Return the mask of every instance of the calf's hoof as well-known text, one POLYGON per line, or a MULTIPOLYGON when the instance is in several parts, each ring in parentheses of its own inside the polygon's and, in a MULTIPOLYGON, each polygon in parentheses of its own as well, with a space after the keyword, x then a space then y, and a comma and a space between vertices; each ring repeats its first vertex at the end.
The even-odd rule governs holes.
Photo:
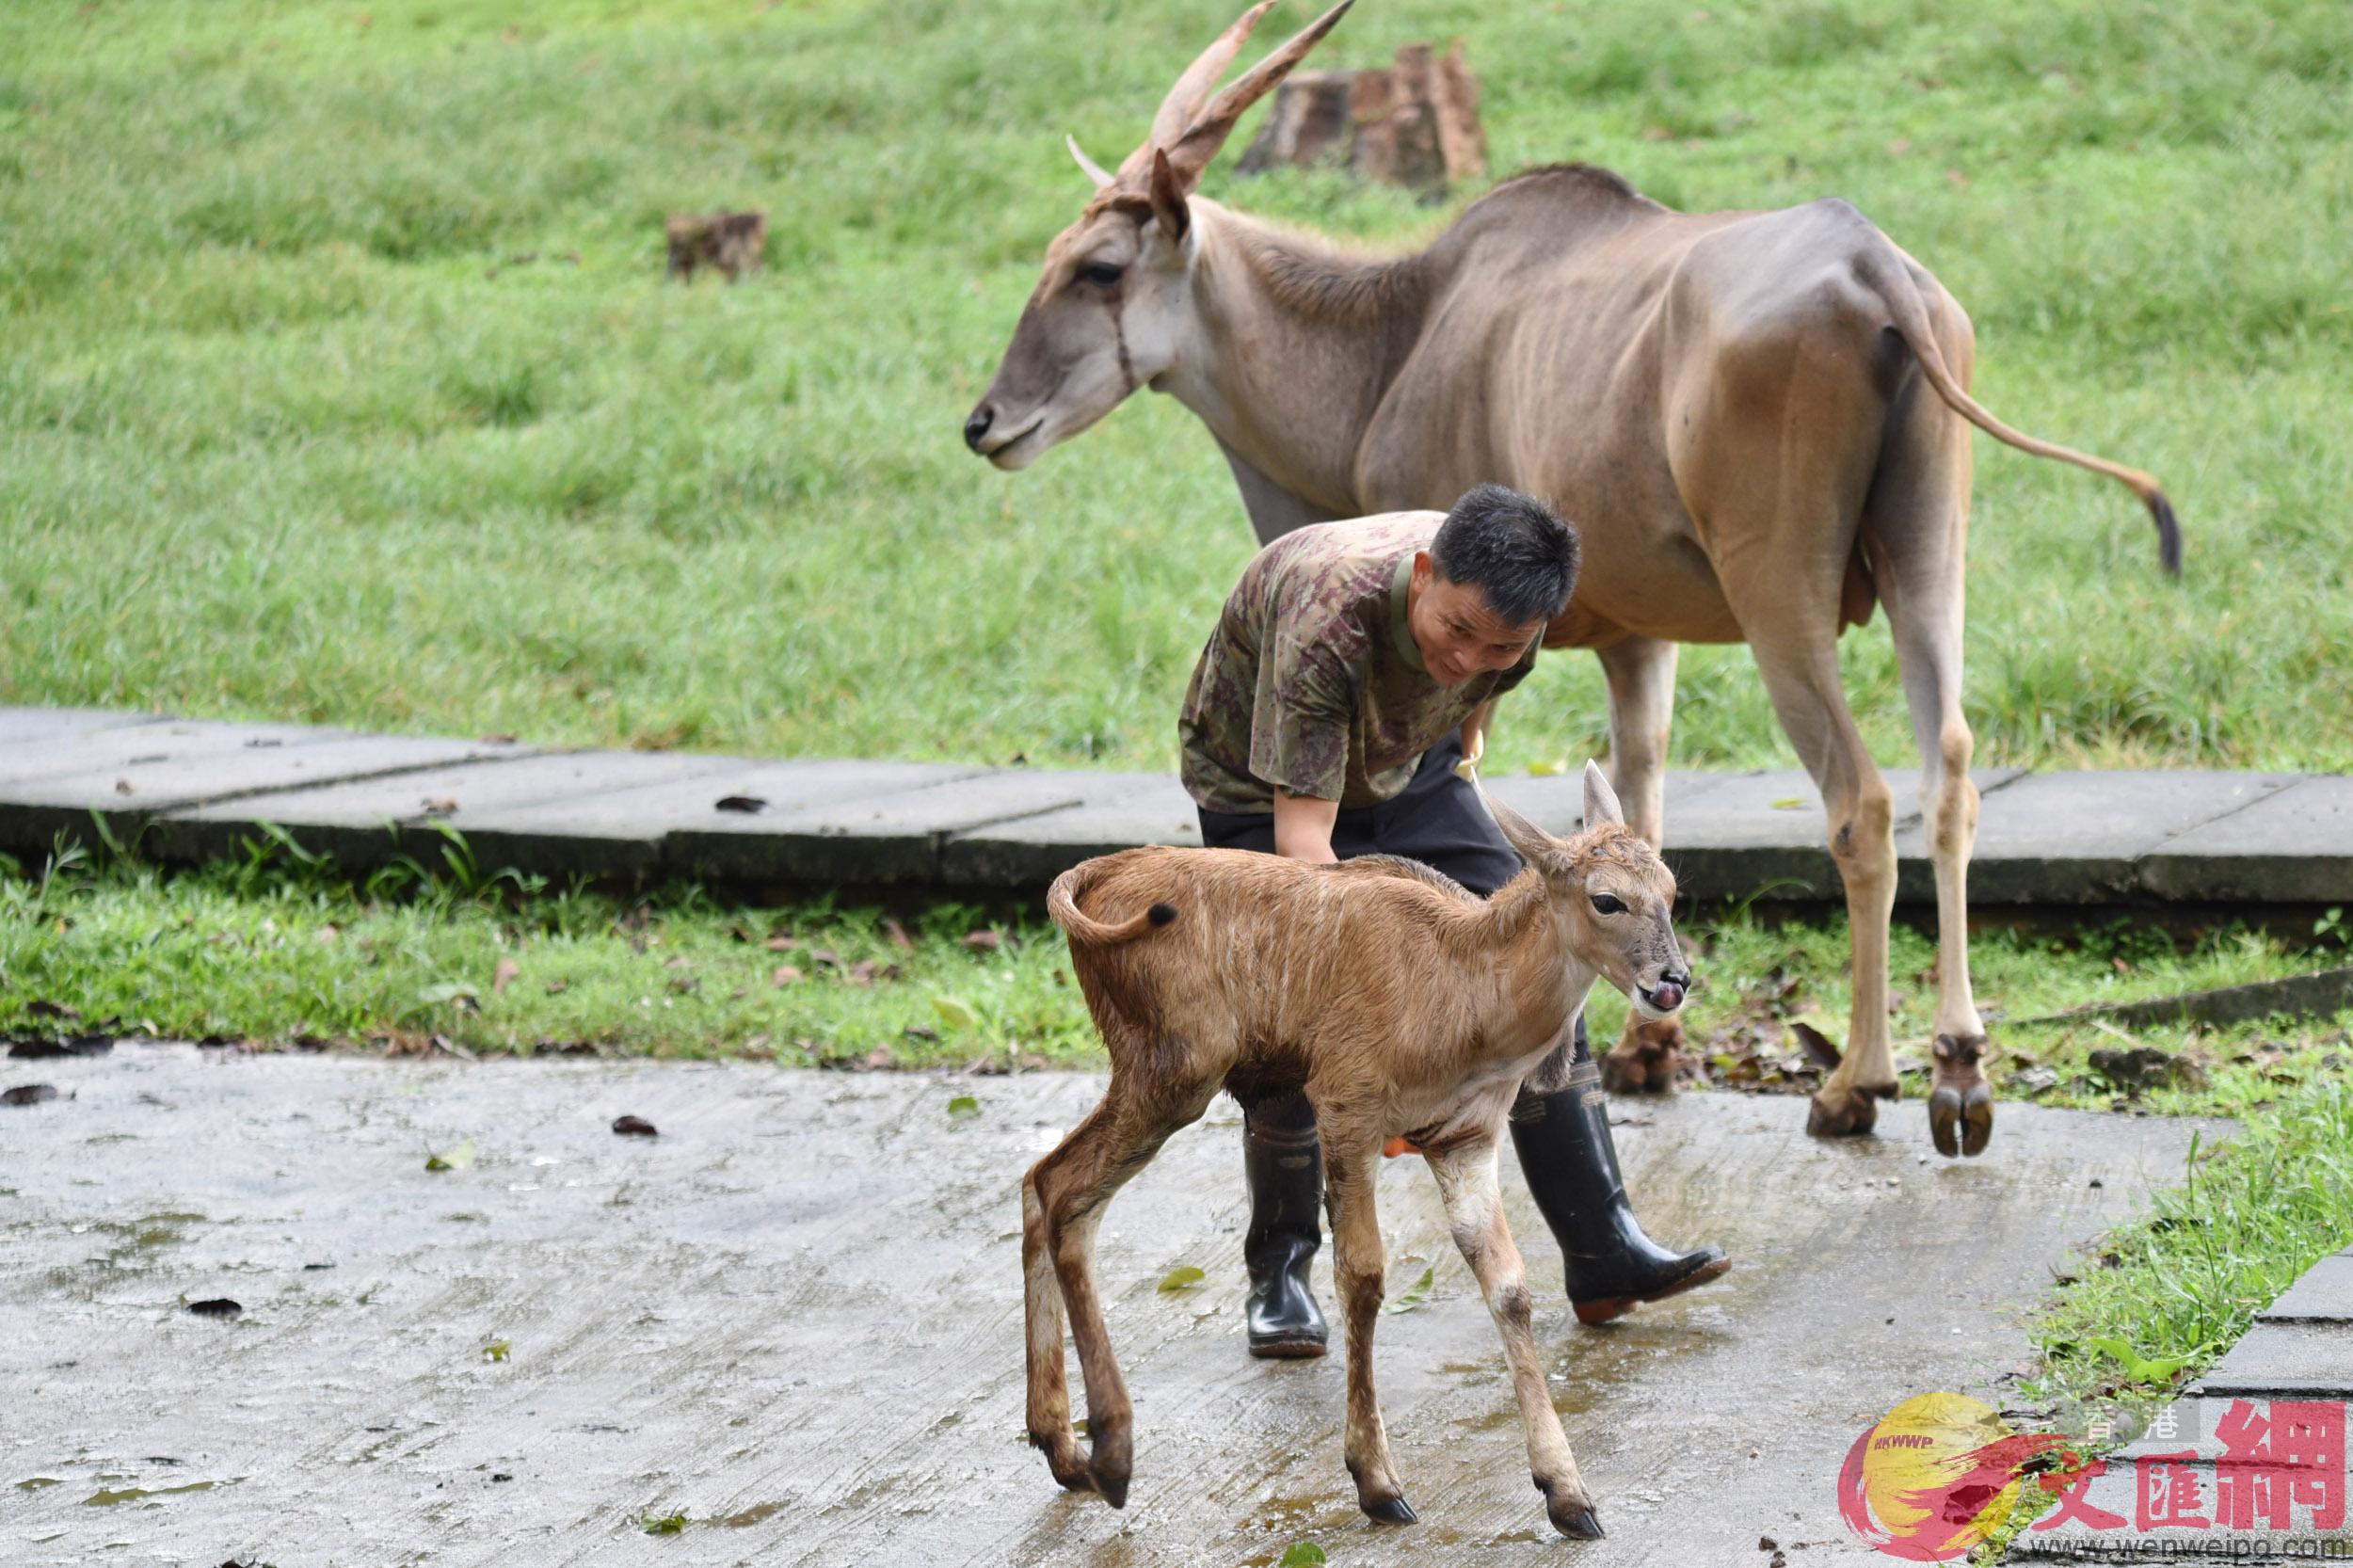
POLYGON ((1681 1069, 1684 1034, 1680 1020, 1672 1018, 1654 1022, 1635 1020, 1625 1036, 1602 1058, 1599 1064, 1603 1088, 1614 1094, 1670 1093, 1681 1069))
POLYGON ((1531 1476, 1536 1488, 1545 1498, 1548 1519, 1561 1534, 1570 1539, 1588 1540, 1603 1538, 1605 1533, 1590 1502, 1580 1497, 1574 1499, 1555 1498, 1553 1485, 1541 1476, 1531 1476))
POLYGON ((1095 1490, 1095 1485, 1086 1458, 1079 1448, 1073 1433, 1066 1429, 1059 1432, 1042 1432, 1033 1429, 1029 1435, 1030 1442, 1044 1454, 1056 1481, 1065 1489, 1082 1492, 1095 1490))
POLYGON ((1123 1509, 1128 1496, 1132 1465, 1131 1438, 1125 1424, 1108 1430, 1096 1431, 1102 1423, 1090 1421, 1094 1436, 1088 1469, 1093 1487, 1114 1509, 1123 1509))
POLYGON ((1940 1035, 1935 1038, 1933 1085, 1929 1104, 1930 1129, 1935 1147, 1945 1157, 1979 1155, 1990 1143, 1993 1118, 1993 1098, 1979 1064, 1987 1041, 1983 1035, 1961 1037, 1940 1035))
POLYGON ((1564 1537, 1575 1540, 1592 1540, 1604 1538, 1606 1534, 1593 1510, 1589 1507, 1570 1510, 1548 1511, 1548 1517, 1554 1528, 1564 1537))
POLYGON ((1860 1087, 1841 1090, 1827 1086, 1811 1096, 1807 1129, 1810 1134, 1821 1137, 1865 1136, 1874 1131, 1878 1099, 1894 1097, 1894 1088, 1875 1089, 1860 1087))
POLYGON ((1360 1503, 1367 1515, 1376 1523, 1391 1525, 1408 1525, 1417 1522, 1417 1514, 1402 1496, 1390 1496, 1384 1497, 1360 1499, 1360 1503))

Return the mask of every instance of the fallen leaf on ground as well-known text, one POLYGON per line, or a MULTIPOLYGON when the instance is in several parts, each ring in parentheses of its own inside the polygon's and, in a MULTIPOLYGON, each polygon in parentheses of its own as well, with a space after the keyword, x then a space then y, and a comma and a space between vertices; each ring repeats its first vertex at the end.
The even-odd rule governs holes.
POLYGON ((1308 1542, 1298 1542, 1289 1546, 1279 1560, 1276 1568, 1320 1568, 1328 1562, 1327 1555, 1318 1544, 1308 1542))
POLYGON ((1172 1270, 1159 1282, 1158 1290, 1162 1293, 1176 1293, 1196 1288, 1204 1282, 1206 1275, 1202 1269, 1190 1265, 1182 1265, 1172 1270))
POLYGON ((784 952, 791 951, 800 946, 800 939, 792 936, 776 936, 769 938, 766 944, 767 950, 775 952, 784 952))
POLYGON ((643 1517, 641 1522, 644 1532, 652 1535, 673 1535, 682 1533, 687 1521, 682 1513, 674 1514, 659 1518, 648 1515, 643 1517))
POLYGON ((807 953, 812 963, 820 967, 828 967, 839 968, 840 964, 840 956, 830 950, 811 949, 807 953))
POLYGON ((771 985, 780 987, 799 981, 804 978, 803 971, 795 966, 784 965, 776 968, 772 973, 771 985))
POLYGON ((475 1141, 469 1137, 446 1151, 429 1154, 425 1168, 429 1172, 456 1170, 469 1168, 474 1164, 477 1155, 475 1141))
POLYGON ((756 814, 766 809, 768 803, 764 798, 741 795, 731 795, 719 799, 715 804, 717 809, 724 812, 745 814, 756 814))
POLYGON ((1841 1051, 1821 1030, 1804 1019, 1792 1019, 1787 1022, 1788 1028, 1796 1036, 1808 1057, 1826 1070, 1835 1070, 1841 1064, 1841 1051))
POLYGON ((873 960, 859 960, 849 968, 845 977, 848 983, 861 986, 872 987, 880 970, 880 966, 873 960))
POLYGON ((221 1318, 232 1317, 241 1314, 244 1309, 241 1304, 232 1299, 223 1297, 190 1303, 186 1308, 190 1313, 202 1316, 221 1318))
POLYGON ((1000 933, 994 929, 983 929, 968 934, 961 940, 967 948, 984 952, 995 952, 1000 950, 1003 940, 1000 933))
POLYGON ((11 1106, 28 1106, 56 1098, 57 1093, 54 1086, 42 1082, 13 1087, 0 1093, 0 1104, 11 1106))
POLYGON ((915 942, 904 925, 898 920, 886 918, 882 922, 883 933, 893 945, 905 952, 914 952, 915 942))
POLYGON ((568 981, 559 979, 548 983, 545 993, 552 996, 562 994, 569 988, 568 981))
POLYGON ((485 1346, 483 1352, 486 1361, 504 1363, 509 1360, 511 1352, 511 1342, 502 1339, 490 1343, 485 1346))
POLYGON ((974 1096, 961 1095, 950 1098, 946 1111, 952 1116, 978 1115, 981 1110, 980 1103, 974 1096))
POLYGON ((654 1124, 632 1113, 620 1116, 612 1124, 612 1129, 616 1134, 649 1137, 657 1136, 657 1129, 654 1124))
POLYGON ((492 982, 493 996, 502 994, 504 990, 520 973, 520 966, 513 958, 502 958, 496 967, 492 982))
POLYGON ((932 1008, 943 1023, 959 1030, 975 1028, 979 1022, 978 1015, 968 1003, 954 996, 941 995, 932 998, 932 1008))
POLYGON ((1381 1310, 1384 1314, 1398 1313, 1413 1310, 1425 1301, 1434 1280, 1434 1265, 1427 1266, 1414 1284, 1405 1290, 1383 1304, 1381 1310))
POLYGON ((443 817, 456 813, 458 808, 458 802, 453 797, 427 797, 423 802, 424 813, 429 817, 443 817))

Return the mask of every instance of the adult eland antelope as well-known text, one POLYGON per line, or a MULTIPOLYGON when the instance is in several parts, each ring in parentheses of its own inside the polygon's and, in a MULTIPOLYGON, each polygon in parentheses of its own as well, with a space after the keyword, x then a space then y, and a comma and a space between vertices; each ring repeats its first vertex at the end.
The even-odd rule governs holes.
MULTIPOLYGON (((1578 164, 1529 170, 1485 193, 1426 251, 1388 259, 1349 255, 1198 199, 1194 189, 1241 114, 1282 78, 1350 8, 1344 0, 1240 78, 1213 91, 1270 0, 1247 10, 1176 80, 1143 144, 1112 174, 1070 148, 1097 188, 1078 220, 1055 238, 994 380, 964 426, 969 447, 1014 471, 1097 421, 1141 386, 1174 395, 1207 423, 1227 458, 1261 541, 1318 520, 1446 504, 1488 479, 1542 496, 1580 528, 1585 566, 1577 593, 1545 642, 1595 651, 1609 688, 1610 771, 1633 828, 1656 844, 1678 643, 1747 641, 1783 726, 1823 796, 1852 929, 1853 1000, 1846 1056, 1814 1096, 1808 1127, 1818 1134, 1866 1133, 1897 1086, 1887 1011, 1888 935, 1896 881, 1891 791, 1865 748, 1840 685, 1836 638, 1884 602, 1918 744, 1940 928, 1930 1127, 1943 1153, 1980 1153, 1993 1123, 1966 953, 1966 872, 1978 814, 1970 729, 1961 709, 1964 545, 1972 457, 1968 428, 2121 481, 2154 515, 2164 566, 2178 572, 2181 543, 2170 504, 2149 474, 2026 436, 2001 423, 1967 393, 1975 345, 1968 316, 1936 280, 1843 200, 1769 212, 1675 213, 1613 174, 1578 164)), ((1672 1082, 1675 1028, 1635 1021, 1605 1062, 1613 1088, 1672 1082)))

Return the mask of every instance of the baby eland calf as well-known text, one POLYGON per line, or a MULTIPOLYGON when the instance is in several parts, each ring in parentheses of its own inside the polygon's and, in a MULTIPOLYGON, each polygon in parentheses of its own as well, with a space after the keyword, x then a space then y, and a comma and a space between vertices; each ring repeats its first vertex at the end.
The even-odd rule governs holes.
POLYGON ((1490 800, 1490 808, 1528 868, 1486 901, 1417 862, 1374 856, 1325 867, 1248 851, 1141 848, 1089 860, 1057 879, 1048 899, 1112 1063, 1104 1099, 1022 1181, 1029 1434, 1062 1484, 1124 1505, 1132 1469, 1132 1406, 1108 1339, 1092 1261, 1105 1204, 1224 1088, 1243 1102, 1304 1088, 1322 1141, 1337 1284, 1346 1315, 1348 1375, 1345 1457, 1365 1512, 1377 1522, 1411 1523, 1375 1397, 1371 1352, 1386 1266, 1372 1178, 1385 1141, 1401 1135, 1421 1151, 1439 1185, 1450 1227, 1498 1329, 1523 1421, 1534 1481, 1559 1531, 1581 1539, 1603 1533, 1552 1402, 1531 1327, 1532 1302, 1498 1193, 1497 1146, 1523 1077, 1564 1068, 1566 1032, 1597 978, 1624 991, 1642 1018, 1664 1020, 1679 1009, 1690 981, 1670 920, 1675 884, 1649 842, 1627 829, 1609 782, 1588 764, 1583 832, 1558 840, 1490 800), (1092 1453, 1080 1453, 1072 1427, 1062 1345, 1065 1308, 1085 1383, 1092 1453))

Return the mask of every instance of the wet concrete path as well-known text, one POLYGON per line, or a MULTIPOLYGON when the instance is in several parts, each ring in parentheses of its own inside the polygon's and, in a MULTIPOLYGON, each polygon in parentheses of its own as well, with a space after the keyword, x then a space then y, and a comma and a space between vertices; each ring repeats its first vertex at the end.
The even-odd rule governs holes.
POLYGON ((1242 1191, 1233 1107, 1177 1137, 1110 1209, 1101 1254, 1112 1330, 1138 1407, 1136 1482, 1127 1512, 1060 1494, 1022 1439, 1016 1174, 1092 1104, 1099 1080, 1075 1073, 993 1079, 794 1073, 741 1064, 401 1063, 125 1045, 104 1059, 8 1063, 8 1082, 50 1081, 60 1098, 0 1112, 0 1555, 13 1563, 533 1564, 1271 1564, 1295 1540, 1315 1540, 1336 1561, 1763 1564, 1759 1536, 1778 1540, 1792 1565, 1879 1561, 1838 1524, 1832 1484, 1852 1437, 1906 1395, 1951 1388, 2004 1403, 1999 1375, 2027 1360, 2024 1316, 2062 1257, 2179 1172, 2194 1124, 2008 1106, 1989 1157, 1958 1164, 1932 1156, 1916 1101, 1890 1108, 1874 1141, 1825 1145, 1802 1136, 1803 1101, 1706 1094, 1618 1106, 1620 1148, 1645 1220, 1662 1239, 1721 1240, 1739 1261, 1725 1282, 1596 1333, 1567 1318, 1555 1249, 1509 1169, 1510 1219, 1529 1256, 1560 1407, 1610 1538, 1584 1547, 1553 1537, 1530 1485, 1495 1336, 1418 1160, 1389 1161, 1380 1181, 1395 1291, 1435 1265, 1427 1302, 1382 1320, 1379 1365, 1388 1427, 1419 1526, 1379 1530, 1357 1514, 1339 1454, 1340 1363, 1251 1363, 1241 1339, 1242 1191), (428 1174, 426 1156, 472 1138, 472 1167, 428 1174), (660 1126, 655 1140, 615 1136, 612 1119, 632 1112, 660 1126), (1195 1290, 1163 1295, 1156 1284, 1182 1264, 1206 1272, 1195 1290), (233 1319, 195 1317, 184 1304, 224 1296, 245 1306, 233 1319), (677 1514, 678 1536, 648 1536, 639 1520, 677 1514))

